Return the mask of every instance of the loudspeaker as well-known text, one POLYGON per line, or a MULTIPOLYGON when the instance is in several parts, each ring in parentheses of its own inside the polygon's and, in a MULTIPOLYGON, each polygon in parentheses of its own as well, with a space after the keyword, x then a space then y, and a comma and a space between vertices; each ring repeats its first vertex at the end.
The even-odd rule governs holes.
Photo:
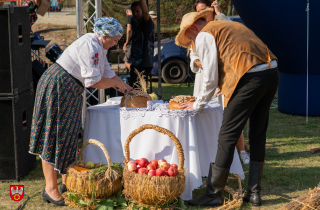
POLYGON ((25 7, 9 7, 0 9, 0 79, 0 96, 12 96, 27 91, 33 87, 32 76, 30 32, 29 8, 25 7))
POLYGON ((0 181, 18 181, 36 167, 36 156, 28 153, 29 149, 31 125, 34 100, 34 89, 29 90, 14 96, 4 97, 0 97, 0 114, 1 118, 0 123, 0 181))

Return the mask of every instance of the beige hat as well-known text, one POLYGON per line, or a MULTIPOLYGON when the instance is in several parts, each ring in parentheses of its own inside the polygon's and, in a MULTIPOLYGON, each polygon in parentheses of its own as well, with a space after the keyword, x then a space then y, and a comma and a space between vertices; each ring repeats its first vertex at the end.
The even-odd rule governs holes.
POLYGON ((149 14, 151 18, 157 18, 156 13, 154 11, 150 11, 149 14))
POLYGON ((212 8, 208 8, 199 12, 191 12, 184 15, 181 22, 180 29, 180 30, 175 39, 175 41, 176 45, 186 47, 184 48, 189 48, 192 43, 192 41, 185 35, 185 31, 197 20, 201 18, 205 18, 206 19, 209 14, 213 12, 213 10, 212 8))

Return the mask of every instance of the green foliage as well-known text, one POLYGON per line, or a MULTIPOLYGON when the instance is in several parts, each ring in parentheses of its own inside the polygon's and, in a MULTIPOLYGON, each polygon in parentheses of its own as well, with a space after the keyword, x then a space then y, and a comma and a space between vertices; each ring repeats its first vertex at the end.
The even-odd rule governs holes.
POLYGON ((71 201, 78 203, 79 203, 80 199, 77 194, 78 193, 74 193, 68 192, 67 194, 67 198, 71 201))
POLYGON ((187 209, 187 208, 184 204, 184 200, 183 202, 179 196, 178 201, 178 206, 182 209, 187 209))
MULTIPOLYGON (((161 28, 161 32, 168 32, 176 35, 178 31, 176 25, 178 25, 178 29, 182 18, 184 14, 195 11, 193 8, 195 0, 182 0, 178 1, 168 0, 160 0, 160 14, 161 28)), ((102 0, 102 15, 104 16, 113 17, 120 21, 120 22, 125 27, 126 14, 124 9, 134 1, 132 0, 102 0)), ((229 16, 232 15, 232 4, 231 0, 219 0, 219 4, 224 14, 229 16)), ((148 0, 149 6, 149 11, 155 11, 157 14, 157 0, 148 0)), ((94 13, 94 9, 90 4, 87 11, 89 17, 94 13)), ((90 23, 88 27, 89 28, 89 32, 91 32, 92 25, 90 23)), ((92 3, 94 4, 94 0, 92 3)))

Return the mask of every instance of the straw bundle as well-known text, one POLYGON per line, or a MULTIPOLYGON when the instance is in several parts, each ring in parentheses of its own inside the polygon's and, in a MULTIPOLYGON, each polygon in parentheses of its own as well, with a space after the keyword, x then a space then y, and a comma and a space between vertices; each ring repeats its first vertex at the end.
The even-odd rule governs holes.
POLYGON ((84 145, 81 149, 79 155, 79 160, 77 160, 68 168, 67 173, 66 186, 69 192, 74 192, 86 196, 94 196, 94 198, 104 198, 112 196, 120 190, 122 186, 121 181, 121 170, 111 166, 113 165, 111 161, 110 156, 104 145, 100 142, 93 139, 88 139, 84 145), (82 159, 82 154, 84 150, 89 144, 93 144, 99 146, 103 151, 106 157, 109 166, 99 167, 101 168, 88 171, 79 171, 72 168, 82 162, 81 157, 82 159))
POLYGON ((285 205, 282 209, 283 210, 319 210, 320 208, 320 184, 312 190, 311 189, 306 193, 302 195, 298 198, 294 199, 291 200, 293 201, 285 205))
POLYGON ((147 93, 147 85, 145 79, 145 75, 143 75, 143 72, 138 72, 136 68, 135 71, 138 77, 138 81, 133 85, 137 87, 134 90, 126 92, 124 96, 125 97, 122 97, 120 105, 121 107, 125 107, 140 108, 147 107, 147 101, 152 101, 152 100, 151 96, 147 93))
POLYGON ((227 199, 227 201, 221 206, 213 208, 208 209, 211 210, 229 210, 236 209, 240 208, 243 202, 242 198, 243 196, 242 194, 242 196, 237 192, 235 190, 228 186, 225 186, 224 191, 232 195, 233 199, 234 200, 227 199))
POLYGON ((184 161, 184 155, 182 147, 179 141, 172 132, 168 130, 155 125, 146 124, 131 132, 126 141, 124 146, 125 152, 125 162, 126 166, 130 159, 130 154, 129 145, 133 137, 139 133, 147 129, 152 129, 164 134, 168 135, 175 144, 178 152, 179 158, 178 171, 178 175, 174 177, 166 177, 168 176, 159 177, 155 176, 151 177, 147 175, 143 175, 132 172, 129 172, 125 167, 123 174, 123 178, 124 190, 123 192, 127 199, 131 199, 143 205, 161 206, 162 205, 171 202, 181 195, 184 191, 185 179, 185 169, 183 169, 184 161))

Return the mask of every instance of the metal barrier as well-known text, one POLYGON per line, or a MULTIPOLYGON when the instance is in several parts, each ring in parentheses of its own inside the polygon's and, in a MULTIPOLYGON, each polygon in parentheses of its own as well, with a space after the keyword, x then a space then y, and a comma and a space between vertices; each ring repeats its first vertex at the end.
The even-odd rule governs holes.
MULTIPOLYGON (((85 28, 89 22, 93 25, 94 25, 93 19, 94 15, 97 19, 98 18, 102 16, 102 4, 101 0, 94 0, 95 4, 91 3, 94 1, 88 0, 85 1, 81 0, 76 0, 76 6, 77 26, 77 36, 78 38, 85 34, 84 31, 85 28), (84 10, 88 7, 89 7, 92 6, 95 10, 91 16, 89 18, 86 14, 84 10), (83 5, 84 1, 86 3, 83 5), (86 21, 83 20, 86 19, 86 21)), ((85 88, 83 95, 84 103, 83 102, 82 117, 82 128, 84 128, 85 117, 85 113, 87 105, 90 106, 89 99, 92 98, 98 102, 99 103, 104 103, 105 101, 105 90, 103 89, 97 90, 99 89, 95 89, 92 91, 88 90, 90 89, 85 88), (98 98, 94 96, 94 92, 98 91, 98 98), (87 98, 87 94, 88 92, 88 96, 87 98)))

